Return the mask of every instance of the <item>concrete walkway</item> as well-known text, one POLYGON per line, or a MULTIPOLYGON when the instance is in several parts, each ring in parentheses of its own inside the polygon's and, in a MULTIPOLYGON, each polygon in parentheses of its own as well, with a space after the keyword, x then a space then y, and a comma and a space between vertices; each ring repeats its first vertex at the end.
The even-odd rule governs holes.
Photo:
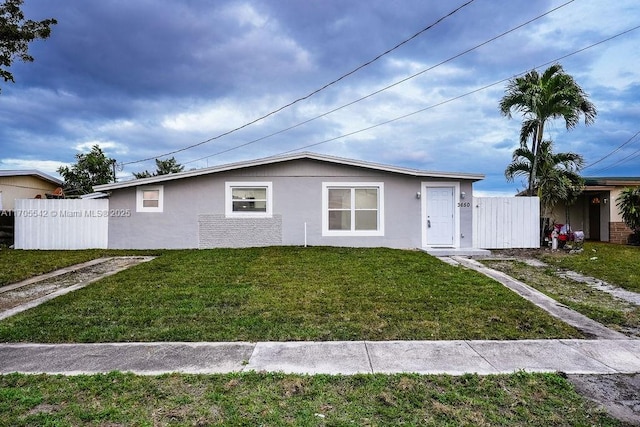
POLYGON ((116 370, 148 375, 176 372, 209 374, 250 371, 278 372, 304 374, 411 373, 460 375, 466 373, 490 374, 507 373, 522 370, 530 372, 551 372, 560 371, 570 374, 595 374, 640 373, 640 340, 559 340, 459 341, 406 341, 374 342, 368 341, 324 342, 138 343, 79 344, 0 344, 0 374, 15 372, 61 374, 69 375, 103 373, 116 370))
POLYGON ((50 300, 85 287, 101 279, 115 274, 138 264, 153 260, 155 256, 121 256, 119 257, 105 257, 74 265, 12 284, 0 287, 0 320, 4 319, 37 306, 50 300))

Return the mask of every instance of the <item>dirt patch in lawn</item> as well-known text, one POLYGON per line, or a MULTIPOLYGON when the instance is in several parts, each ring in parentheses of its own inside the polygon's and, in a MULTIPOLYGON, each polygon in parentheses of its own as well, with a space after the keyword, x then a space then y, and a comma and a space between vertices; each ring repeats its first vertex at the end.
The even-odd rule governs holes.
POLYGON ((18 283, 0 287, 0 316, 13 309, 42 299, 44 301, 50 299, 46 297, 62 294, 64 290, 73 290, 78 289, 101 278, 129 268, 142 262, 148 261, 154 257, 121 257, 105 258, 91 262, 66 268, 62 274, 54 272, 18 283))
POLYGON ((522 248, 500 249, 491 249, 491 258, 508 258, 531 259, 540 259, 542 255, 546 254, 550 254, 554 253, 548 248, 522 248))
POLYGON ((600 405, 612 416, 622 421, 636 425, 640 425, 640 374, 613 374, 609 375, 569 375, 568 379, 572 382, 575 387, 577 392, 600 405))

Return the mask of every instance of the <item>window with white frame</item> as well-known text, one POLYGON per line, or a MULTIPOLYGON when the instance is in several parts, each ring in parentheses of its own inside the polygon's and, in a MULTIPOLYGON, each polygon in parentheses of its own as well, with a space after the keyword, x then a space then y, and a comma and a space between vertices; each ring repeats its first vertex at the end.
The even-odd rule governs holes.
POLYGON ((272 182, 226 182, 225 215, 231 217, 235 216, 240 217, 244 216, 249 217, 272 217, 272 182))
POLYGON ((145 186, 143 187, 138 187, 136 193, 136 212, 163 212, 163 186, 145 186))
POLYGON ((323 183, 323 235, 330 236, 384 236, 383 193, 383 183, 323 183))

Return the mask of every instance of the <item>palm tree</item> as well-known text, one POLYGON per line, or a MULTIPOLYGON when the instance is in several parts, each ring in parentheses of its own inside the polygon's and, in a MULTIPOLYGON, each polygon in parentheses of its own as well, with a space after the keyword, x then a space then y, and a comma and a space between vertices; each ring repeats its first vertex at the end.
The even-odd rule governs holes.
POLYGON ((524 120, 520 134, 520 144, 522 148, 529 148, 528 141, 531 140, 530 152, 533 157, 531 171, 528 177, 528 195, 533 195, 538 171, 537 164, 540 160, 545 124, 550 120, 560 118, 564 119, 567 130, 574 128, 580 121, 580 116, 584 114, 584 121, 586 125, 593 123, 597 114, 595 106, 588 100, 588 96, 570 75, 566 74, 560 64, 554 64, 540 75, 535 69, 523 76, 511 79, 507 86, 506 92, 500 103, 500 110, 503 115, 511 118, 511 111, 522 113, 524 120))
MULTIPOLYGON (((517 176, 526 177, 529 183, 533 182, 533 188, 537 190, 537 194, 540 199, 541 215, 546 222, 557 203, 563 202, 568 206, 575 202, 585 183, 579 173, 584 164, 583 156, 572 152, 554 153, 552 141, 544 140, 538 147, 538 156, 536 157, 528 147, 520 147, 514 151, 512 161, 505 170, 506 181, 513 182, 517 176), (530 181, 533 175, 535 181, 530 181)), ((541 238, 544 236, 544 225, 541 229, 541 238)))

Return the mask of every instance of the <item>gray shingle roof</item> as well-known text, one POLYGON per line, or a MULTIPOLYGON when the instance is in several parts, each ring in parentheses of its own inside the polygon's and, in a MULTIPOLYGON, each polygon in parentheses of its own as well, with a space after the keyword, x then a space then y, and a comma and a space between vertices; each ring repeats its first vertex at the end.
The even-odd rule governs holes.
POLYGON ((292 154, 268 157, 264 158, 221 165, 200 169, 120 182, 94 186, 94 191, 107 191, 116 189, 156 183, 204 175, 245 168, 265 165, 300 159, 308 159, 337 164, 395 173, 417 177, 434 178, 465 179, 475 181, 485 179, 483 174, 429 171, 393 166, 313 153, 303 152, 292 154))

